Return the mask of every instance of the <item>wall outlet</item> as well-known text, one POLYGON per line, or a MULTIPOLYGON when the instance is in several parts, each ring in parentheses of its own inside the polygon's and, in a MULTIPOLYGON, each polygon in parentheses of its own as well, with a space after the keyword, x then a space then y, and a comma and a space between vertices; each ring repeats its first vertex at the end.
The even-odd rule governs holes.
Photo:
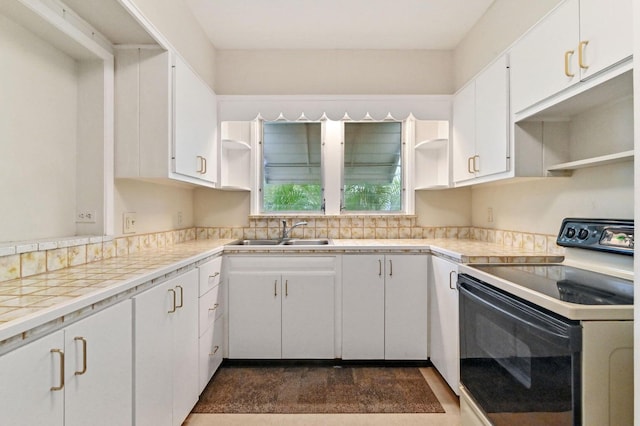
POLYGON ((75 222, 78 223, 96 223, 96 219, 97 215, 96 211, 88 210, 82 210, 76 212, 76 217, 75 222))
POLYGON ((123 233, 127 234, 130 233, 135 233, 136 231, 137 218, 135 212, 125 212, 127 213, 123 213, 123 233))
POLYGON ((490 223, 492 223, 494 221, 493 210, 490 206, 488 209, 487 221, 490 223))
POLYGON ((178 211, 176 217, 176 223, 179 227, 180 226, 183 224, 183 213, 180 211, 178 211))

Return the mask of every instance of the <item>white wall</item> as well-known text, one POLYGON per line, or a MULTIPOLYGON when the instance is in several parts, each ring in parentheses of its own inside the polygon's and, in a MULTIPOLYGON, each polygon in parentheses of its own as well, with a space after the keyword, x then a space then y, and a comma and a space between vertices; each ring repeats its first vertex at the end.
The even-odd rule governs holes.
POLYGON ((464 38, 454 51, 453 57, 455 74, 454 79, 454 85, 456 90, 494 59, 562 0, 495 0, 485 14, 464 38))
POLYGON ((183 0, 131 0, 142 13, 171 44, 179 53, 210 86, 215 89, 215 74, 216 54, 215 49, 195 18, 187 7, 183 0))
POLYGON ((0 14, 0 162, 0 241, 21 240, 75 235, 76 181, 76 147, 78 88, 77 65, 75 61, 0 14))
POLYGON ((446 190, 430 191, 417 191, 415 201, 416 215, 418 216, 417 225, 427 227, 436 226, 470 226, 472 222, 471 192, 471 188, 467 187, 446 190))
POLYGON ((246 94, 256 95, 275 94, 279 95, 324 94, 449 94, 453 92, 452 63, 452 51, 404 50, 246 50, 219 50, 217 54, 216 93, 237 95, 246 94))
POLYGON ((472 222, 474 226, 548 234, 557 234, 562 218, 569 217, 617 218, 627 219, 633 217, 633 162, 617 164, 586 169, 576 170, 572 177, 544 178, 529 180, 517 180, 477 186, 472 189, 472 222), (493 209, 493 224, 487 221, 489 207, 493 209))
POLYGON ((154 183, 133 180, 117 179, 115 187, 115 235, 123 235, 123 212, 135 212, 137 219, 136 234, 166 231, 194 226, 194 191, 192 187, 162 185, 154 183), (182 220, 180 224, 178 213, 181 213, 182 220))
POLYGON ((250 194, 247 192, 223 191, 204 189, 198 189, 195 191, 194 210, 195 222, 198 226, 213 227, 225 226, 230 227, 241 227, 248 226, 248 219, 250 212, 250 194))

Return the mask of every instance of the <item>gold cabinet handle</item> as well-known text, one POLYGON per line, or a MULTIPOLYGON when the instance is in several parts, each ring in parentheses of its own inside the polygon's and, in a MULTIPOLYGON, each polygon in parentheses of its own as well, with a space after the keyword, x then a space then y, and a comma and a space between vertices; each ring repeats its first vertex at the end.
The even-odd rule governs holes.
POLYGON ((167 312, 169 313, 174 313, 176 310, 176 293, 174 289, 168 289, 168 291, 172 293, 172 301, 173 305, 172 309, 167 312))
POLYGON ((288 280, 285 280, 285 297, 288 297, 288 280))
POLYGON ((176 308, 182 308, 183 306, 183 287, 179 285, 175 287, 180 290, 180 302, 179 304, 174 307, 176 308))
POLYGON ((197 157, 198 167, 196 171, 198 173, 202 173, 204 168, 204 166, 203 157, 198 155, 197 157))
POLYGON ((277 284, 278 280, 275 280, 274 283, 274 297, 277 297, 277 284))
POLYGON ((584 59, 584 54, 585 49, 589 42, 589 41, 585 40, 580 42, 578 52, 578 61, 580 68, 584 69, 588 69, 588 65, 585 64, 584 59))
POLYGON ((209 276, 209 279, 214 279, 221 274, 219 273, 221 272, 215 272, 214 274, 209 276))
POLYGON ((564 72, 567 77, 574 77, 575 75, 576 74, 570 72, 570 60, 571 56, 576 52, 573 50, 568 50, 570 51, 566 51, 564 57, 565 61, 564 62, 565 68, 564 72))
POLYGON ((217 352, 219 350, 219 346, 217 345, 215 346, 214 346, 213 350, 214 351, 209 353, 210 356, 214 356, 217 352))
POLYGON ((59 356, 59 367, 60 371, 59 380, 59 386, 53 386, 49 389, 52 391, 58 391, 63 389, 64 388, 65 380, 64 382, 65 375, 64 364, 65 366, 64 357, 64 352, 60 349, 51 349, 50 351, 52 354, 57 353, 59 356))
POLYGON ((380 259, 378 259, 379 263, 379 274, 377 275, 382 276, 382 260, 380 259))
POLYGON ((456 290, 456 286, 452 283, 452 278, 453 274, 457 274, 456 271, 450 271, 449 278, 449 285, 450 289, 455 290, 456 290))
POLYGON ((81 341, 82 343, 83 362, 83 366, 82 370, 74 372, 74 375, 82 375, 86 373, 87 369, 87 342, 85 338, 81 337, 76 337, 75 336, 74 341, 81 341))
POLYGON ((479 155, 475 155, 472 157, 473 161, 473 173, 480 172, 480 170, 477 166, 476 159, 480 160, 479 159, 479 155))
POLYGON ((389 263, 390 267, 390 271, 389 275, 391 278, 393 274, 393 270, 392 261, 390 258, 389 263))
POLYGON ((468 173, 473 174, 474 172, 471 164, 474 159, 473 155, 472 157, 468 157, 468 173))
POLYGON ((208 309, 210 311, 214 311, 218 308, 219 304, 217 302, 213 307, 208 309))
POLYGON ((206 174, 207 172, 207 161, 206 157, 203 157, 203 169, 202 174, 206 174))

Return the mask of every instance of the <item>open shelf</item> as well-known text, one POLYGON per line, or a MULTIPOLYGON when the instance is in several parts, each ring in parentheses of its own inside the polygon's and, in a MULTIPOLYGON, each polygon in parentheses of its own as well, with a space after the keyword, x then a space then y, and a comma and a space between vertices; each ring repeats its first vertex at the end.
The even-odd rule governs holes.
POLYGON ((252 145, 255 138, 255 131, 254 124, 249 121, 244 122, 238 121, 225 121, 221 123, 221 141, 220 184, 219 189, 230 191, 251 191, 251 186, 252 145))
POLYGON ((433 150, 446 149, 448 142, 448 138, 437 138, 433 139, 425 140, 416 144, 415 149, 418 150, 433 150))
POLYGON ((546 168, 550 172, 567 171, 610 164, 634 160, 634 151, 632 150, 622 152, 605 155, 586 159, 562 163, 546 168))
POLYGON ((223 139, 222 142, 223 149, 232 150, 251 150, 251 146, 249 143, 242 141, 230 139, 223 139))

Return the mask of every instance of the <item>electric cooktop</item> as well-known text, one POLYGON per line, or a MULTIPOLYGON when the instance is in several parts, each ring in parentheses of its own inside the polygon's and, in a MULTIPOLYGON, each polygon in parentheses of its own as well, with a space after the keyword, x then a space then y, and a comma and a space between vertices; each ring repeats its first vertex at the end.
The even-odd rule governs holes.
POLYGON ((484 272, 565 302, 587 305, 633 305, 633 282, 625 279, 573 267, 564 265, 474 265, 473 267, 484 272))

